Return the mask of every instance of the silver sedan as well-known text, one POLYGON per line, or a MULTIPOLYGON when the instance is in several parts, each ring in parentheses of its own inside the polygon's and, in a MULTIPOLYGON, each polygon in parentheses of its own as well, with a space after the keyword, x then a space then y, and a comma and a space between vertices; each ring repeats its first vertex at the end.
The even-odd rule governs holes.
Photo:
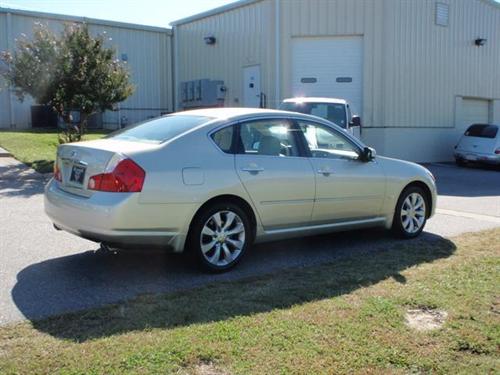
POLYGON ((224 271, 236 265, 252 243, 350 229, 380 226, 392 230, 401 237, 412 238, 420 234, 436 206, 436 188, 433 176, 427 169, 414 163, 376 156, 375 151, 330 122, 313 116, 281 111, 235 108, 219 108, 176 113, 123 129, 100 140, 61 145, 58 149, 53 178, 45 188, 45 210, 55 227, 114 248, 139 247, 160 247, 178 252, 189 250, 203 267, 212 271, 224 271))

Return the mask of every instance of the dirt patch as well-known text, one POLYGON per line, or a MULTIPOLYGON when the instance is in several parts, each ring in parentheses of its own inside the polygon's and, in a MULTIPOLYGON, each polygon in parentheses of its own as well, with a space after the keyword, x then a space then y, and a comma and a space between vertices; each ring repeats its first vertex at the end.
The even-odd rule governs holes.
POLYGON ((208 363, 201 363, 195 367, 194 366, 193 373, 195 375, 229 375, 229 373, 220 369, 210 362, 206 362, 208 363))
POLYGON ((407 311, 405 319, 407 326, 413 329, 420 331, 426 331, 433 330, 441 328, 445 321, 448 315, 447 312, 440 310, 425 308, 420 308, 418 309, 411 309, 407 311))
POLYGON ((500 297, 496 297, 491 306, 491 312, 495 314, 499 314, 500 316, 500 297))

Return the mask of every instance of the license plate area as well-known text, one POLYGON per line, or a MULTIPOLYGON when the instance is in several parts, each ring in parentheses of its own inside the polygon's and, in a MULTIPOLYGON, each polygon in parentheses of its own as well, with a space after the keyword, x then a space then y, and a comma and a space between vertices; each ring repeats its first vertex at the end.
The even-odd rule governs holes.
POLYGON ((467 160, 472 161, 477 161, 478 159, 479 158, 475 155, 471 154, 467 154, 466 157, 467 160))
POLYGON ((80 185, 83 185, 85 175, 86 171, 86 167, 81 165, 73 165, 71 171, 70 178, 70 182, 80 185))

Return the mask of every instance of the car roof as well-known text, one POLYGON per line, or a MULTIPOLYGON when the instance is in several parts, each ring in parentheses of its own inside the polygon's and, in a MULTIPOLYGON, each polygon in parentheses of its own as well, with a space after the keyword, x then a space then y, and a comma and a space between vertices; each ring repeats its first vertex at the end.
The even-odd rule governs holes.
MULTIPOLYGON (((219 125, 222 122, 271 117, 278 117, 299 119, 320 123, 338 128, 338 130, 346 132, 345 130, 323 118, 307 114, 289 111, 268 109, 252 108, 224 107, 217 108, 197 109, 173 113, 167 116, 189 115, 187 116, 204 116, 211 119, 210 120, 196 127, 195 129, 200 129, 219 125)), ((346 133, 354 143, 361 147, 365 147, 362 142, 346 133)))
POLYGON ((189 110, 175 113, 171 115, 185 115, 202 116, 209 117, 215 120, 224 120, 255 115, 259 115, 263 116, 268 115, 278 115, 289 116, 293 113, 287 111, 267 109, 253 108, 225 107, 218 108, 212 108, 189 110))
POLYGON ((343 104, 347 104, 347 100, 339 98, 319 97, 296 97, 294 98, 288 98, 283 100, 284 103, 322 103, 343 104))
POLYGON ((267 109, 253 108, 224 107, 212 108, 189 110, 170 114, 169 116, 187 115, 192 116, 203 116, 208 118, 209 120, 198 127, 200 128, 213 125, 215 123, 230 121, 238 121, 250 119, 256 119, 270 117, 277 117, 292 118, 324 123, 325 123, 331 126, 330 122, 323 118, 307 114, 291 111, 267 109))
POLYGON ((468 127, 477 126, 487 126, 500 127, 500 125, 489 123, 476 123, 472 124, 468 127))

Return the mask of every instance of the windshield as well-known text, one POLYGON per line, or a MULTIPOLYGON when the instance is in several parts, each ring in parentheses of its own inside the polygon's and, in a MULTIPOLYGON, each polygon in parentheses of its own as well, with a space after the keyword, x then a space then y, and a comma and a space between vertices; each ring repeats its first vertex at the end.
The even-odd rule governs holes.
POLYGON ((344 104, 334 103, 315 103, 293 102, 285 102, 281 104, 280 109, 283 110, 313 115, 323 118, 343 128, 347 128, 346 119, 346 112, 344 104))
POLYGON ((499 128, 495 125, 479 124, 475 124, 471 126, 470 126, 465 133, 465 136, 475 137, 486 138, 495 138, 497 134, 499 128))
POLYGON ((121 140, 142 142, 151 143, 161 143, 173 138, 197 126, 212 120, 212 118, 203 116, 183 115, 170 115, 139 123, 110 134, 106 138, 121 140))

